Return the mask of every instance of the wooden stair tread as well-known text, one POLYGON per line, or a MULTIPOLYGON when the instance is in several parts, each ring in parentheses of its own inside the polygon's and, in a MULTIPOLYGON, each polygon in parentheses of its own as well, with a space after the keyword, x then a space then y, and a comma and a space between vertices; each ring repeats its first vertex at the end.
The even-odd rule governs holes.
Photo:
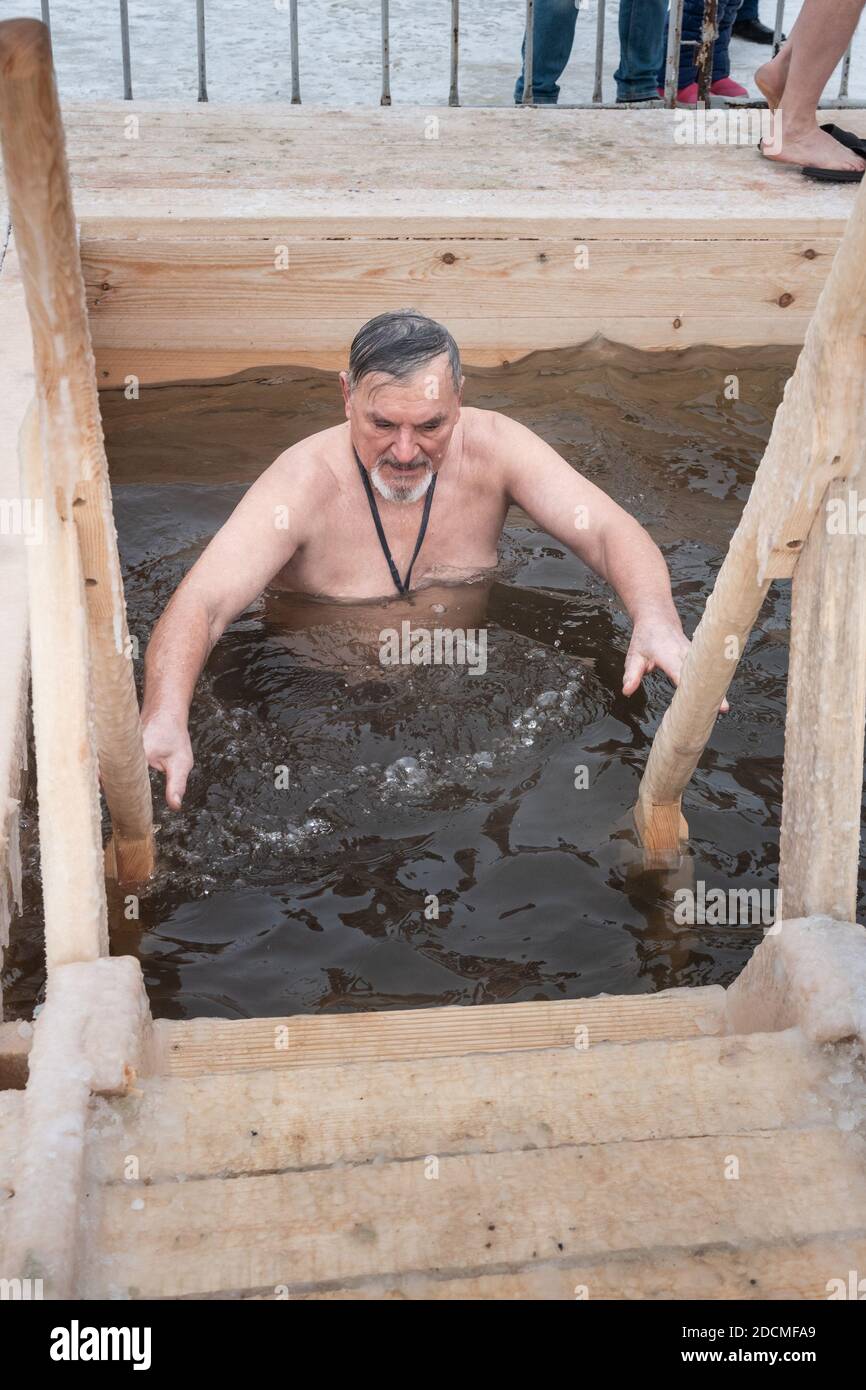
POLYGON ((635 1251, 637 1258, 660 1246, 664 1251, 801 1241, 810 1236, 866 1233, 866 1175, 863 1140, 825 1126, 821 1128, 466 1154, 438 1158, 438 1178, 428 1178, 429 1158, 279 1174, 104 1189, 97 1200, 95 1257, 86 1276, 87 1296, 177 1297, 284 1287, 300 1292, 417 1276, 470 1278, 518 1271, 539 1262, 588 1261, 635 1251), (739 1177, 726 1179, 733 1157, 739 1163, 739 1177), (816 1200, 816 1175, 820 1175, 820 1200, 816 1200))
POLYGON ((237 1073, 144 1078, 135 1094, 111 1105, 111 1117, 94 1148, 94 1175, 106 1183, 124 1182, 126 1155, 135 1154, 141 1182, 257 1173, 447 1153, 661 1138, 820 1125, 832 1122, 825 1085, 826 1060, 796 1029, 781 1033, 637 1043, 627 1048, 605 1043, 585 1051, 566 1048, 237 1073))
POLYGON ((154 1025, 156 1065, 171 1074, 180 1075, 441 1056, 574 1046, 576 1028, 586 1028, 589 1047, 599 1043, 684 1038, 722 1032, 725 991, 719 986, 702 986, 634 996, 597 996, 587 999, 337 1015, 241 1020, 198 1019, 187 1021, 160 1021, 154 1025))
MULTIPOLYGON (((866 1233, 837 1235, 818 1235, 790 1240, 745 1242, 736 1249, 724 1244, 683 1249, 654 1247, 651 1251, 626 1251, 589 1260, 565 1258, 558 1262, 542 1261, 494 1274, 436 1277, 430 1273, 362 1281, 349 1287, 291 1291, 292 1301, 500 1300, 574 1300, 579 1297, 610 1300, 693 1299, 711 1300, 758 1299, 762 1300, 827 1299, 833 1279, 848 1283, 848 1270, 862 1270, 866 1264, 866 1233)), ((273 1300, 287 1297, 289 1291, 277 1286, 260 1292, 233 1291, 235 1297, 247 1300, 273 1300)))

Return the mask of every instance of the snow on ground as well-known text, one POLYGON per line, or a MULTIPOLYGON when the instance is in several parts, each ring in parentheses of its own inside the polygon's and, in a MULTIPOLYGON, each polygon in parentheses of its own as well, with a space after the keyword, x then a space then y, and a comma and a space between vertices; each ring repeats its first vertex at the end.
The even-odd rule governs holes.
MULTIPOLYGON (((208 88, 210 100, 222 102, 286 101, 291 93, 289 0, 206 0, 208 88)), ((301 94, 304 102, 343 106, 378 104, 381 83, 380 0, 299 0, 301 94)), ((55 57, 62 98, 117 98, 123 95, 118 1, 111 0, 50 0, 55 57)), ((129 0, 133 95, 148 99, 196 99, 197 80, 194 0, 129 0)), ((460 97, 465 105, 509 105, 520 62, 525 0, 461 0, 460 97)), ((439 105, 448 102, 451 0, 390 0, 393 103, 439 105)), ((598 0, 583 0, 571 62, 562 81, 562 103, 591 100, 598 0)), ((767 58, 769 49, 735 39, 732 43, 732 75, 754 91, 753 72, 767 58)), ((606 0, 605 27, 604 99, 616 98, 612 75, 618 63, 617 0, 606 0)), ((855 41, 850 97, 866 101, 866 21, 855 41)), ((0 17, 41 14, 40 0, 0 0, 0 17)), ((787 0, 785 26, 789 28, 800 8, 801 0, 787 0)), ((773 23, 775 0, 761 0, 762 19, 773 23)), ((833 97, 838 89, 838 72, 826 90, 833 97)))

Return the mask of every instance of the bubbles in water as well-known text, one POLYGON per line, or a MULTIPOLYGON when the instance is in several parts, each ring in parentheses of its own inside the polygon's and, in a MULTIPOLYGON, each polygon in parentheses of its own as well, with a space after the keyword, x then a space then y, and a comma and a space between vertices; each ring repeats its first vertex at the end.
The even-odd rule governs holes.
POLYGON ((392 785, 411 786, 418 786, 424 784, 428 776, 415 757, 405 756, 398 759, 386 769, 385 776, 386 781, 392 785))

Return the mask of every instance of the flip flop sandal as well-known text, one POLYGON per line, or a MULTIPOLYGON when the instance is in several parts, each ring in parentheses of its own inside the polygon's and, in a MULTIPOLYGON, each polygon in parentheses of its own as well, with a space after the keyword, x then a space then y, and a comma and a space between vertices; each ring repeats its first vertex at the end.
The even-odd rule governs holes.
POLYGON ((866 170, 837 170, 811 166, 805 166, 800 169, 803 176, 818 181, 837 183, 853 183, 862 181, 866 170))
MULTIPOLYGON (((818 181, 837 183, 850 183, 861 182, 866 170, 838 170, 823 168, 816 166, 801 166, 800 171, 803 176, 818 181)), ((849 137, 857 141, 857 147, 849 145, 847 146, 866 159, 866 141, 860 142, 854 135, 849 137)), ((782 167, 797 168, 795 164, 785 165, 783 161, 773 160, 767 161, 782 165, 782 167)), ((758 151, 762 152, 764 140, 760 139, 757 146, 758 151)), ((835 128, 822 127, 832 133, 835 128)), ((849 132, 842 132, 849 135, 849 132)))
POLYGON ((854 151, 862 157, 866 158, 866 137, 858 136, 852 132, 847 131, 831 123, 827 123, 820 127, 844 146, 854 151))

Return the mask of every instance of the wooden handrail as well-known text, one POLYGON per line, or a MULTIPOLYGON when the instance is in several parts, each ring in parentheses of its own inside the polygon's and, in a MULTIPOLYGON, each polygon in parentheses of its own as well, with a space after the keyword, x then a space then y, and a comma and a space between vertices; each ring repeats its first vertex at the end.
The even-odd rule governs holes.
MULTIPOLYGON (((655 736, 639 790, 634 819, 648 858, 662 862, 678 852, 689 831, 681 813, 682 793, 694 773, 772 579, 792 576, 819 512, 823 526, 824 502, 830 488, 857 476, 863 451, 862 434, 866 402, 866 188, 861 187, 805 337, 804 345, 775 417, 770 438, 739 523, 687 655, 677 689, 655 736)), ((859 644, 854 641, 846 669, 854 667, 859 644)), ((861 744, 860 768, 854 775, 862 779, 862 708, 859 715, 861 744)), ((795 789, 800 801, 807 790, 803 777, 795 789)), ((835 754, 839 762, 850 755, 844 747, 835 754)), ((800 668, 795 657, 791 675, 795 679, 800 668)), ((848 702, 849 720, 859 718, 848 702)), ((854 911, 837 914, 854 921, 854 911)), ((810 640, 814 643, 817 631, 813 621, 810 640)), ((792 770, 786 758, 786 783, 792 770)), ((792 780, 785 790, 795 794, 792 780)), ((793 904, 784 903, 786 917, 793 904)))
POLYGON ((142 881, 151 875, 154 859, 152 804, 135 687, 79 251, 48 30, 39 21, 22 19, 0 23, 0 127, 11 216, 32 332, 42 475, 40 493, 46 507, 54 507, 61 524, 74 524, 81 557, 89 636, 91 702, 101 779, 114 829, 105 862, 124 881, 142 881))

